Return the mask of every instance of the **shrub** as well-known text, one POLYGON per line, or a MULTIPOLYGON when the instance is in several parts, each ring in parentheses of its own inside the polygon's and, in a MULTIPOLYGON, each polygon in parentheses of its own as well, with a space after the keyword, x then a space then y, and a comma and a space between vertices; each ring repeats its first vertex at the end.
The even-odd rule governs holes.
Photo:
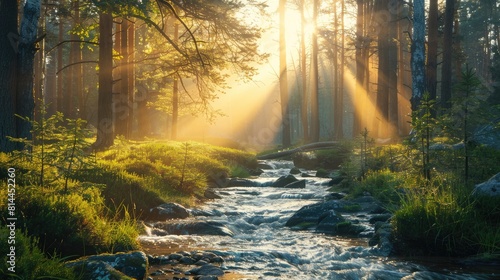
MULTIPOLYGON (((8 270, 7 256, 10 252, 10 245, 6 242, 0 242, 0 249, 1 260, 0 267, 0 278, 5 279, 40 279, 44 278, 49 279, 63 279, 68 280, 77 279, 72 270, 64 266, 63 262, 55 257, 46 257, 39 248, 38 243, 36 239, 28 236, 19 230, 16 230, 16 242, 15 246, 16 252, 15 274, 8 270)), ((0 230, 0 240, 6 240, 10 233, 8 229, 3 226, 0 230)))
MULTIPOLYGON (((44 251, 56 251, 66 256, 71 255, 81 255, 99 252, 104 252, 113 247, 130 248, 138 248, 137 243, 133 234, 129 234, 129 238, 116 239, 116 234, 124 227, 129 225, 131 221, 123 220, 112 220, 105 214, 109 211, 104 207, 104 201, 99 189, 93 187, 83 188, 71 187, 72 193, 62 195, 55 192, 44 191, 34 188, 25 187, 22 192, 19 192, 16 198, 18 202, 16 212, 22 214, 18 219, 18 224, 31 236, 38 238, 44 251)), ((4 214, 6 209, 4 204, 1 209, 4 214)), ((137 228, 134 235, 138 235, 137 228)))

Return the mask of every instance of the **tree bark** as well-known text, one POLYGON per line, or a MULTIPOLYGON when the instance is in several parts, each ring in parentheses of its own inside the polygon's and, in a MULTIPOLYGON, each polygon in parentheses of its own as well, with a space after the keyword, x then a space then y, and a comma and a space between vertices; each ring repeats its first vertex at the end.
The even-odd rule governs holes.
POLYGON ((453 38, 454 12, 455 14, 455 0, 446 0, 446 4, 444 20, 443 49, 443 57, 441 77, 441 106, 443 109, 447 109, 451 108, 451 94, 452 64, 453 38))
MULTIPOLYGON (((40 16, 41 4, 41 0, 27 0, 23 10, 23 16, 20 27, 20 36, 18 44, 18 65, 17 72, 18 78, 16 104, 16 113, 23 117, 27 117, 31 120, 33 119, 35 102, 34 99, 34 57, 37 50, 36 44, 38 29, 38 21, 40 16)), ((16 119, 17 135, 18 138, 24 138, 28 140, 32 139, 32 123, 19 118, 16 119)))
POLYGON ((289 114, 289 100, 287 72, 287 62, 286 43, 285 18, 286 0, 279 0, 279 7, 280 27, 279 31, 280 59, 280 70, 279 74, 280 92, 281 107, 282 117, 282 143, 283 147, 289 147, 291 144, 290 117, 289 114))
MULTIPOLYGON (((57 85, 56 98, 57 100, 56 105, 57 111, 62 112, 64 112, 63 97, 63 85, 64 75, 61 70, 64 66, 63 57, 63 50, 62 46, 58 46, 57 53, 57 85)), ((58 36, 58 42, 63 42, 64 24, 60 17, 58 25, 59 25, 58 36)))
MULTIPOLYGON (((438 0, 430 0, 428 18, 428 41, 427 54, 426 77, 426 90, 428 91, 430 100, 436 100, 437 94, 437 63, 438 41, 438 0)), ((434 117, 436 114, 434 110, 431 113, 434 117)))
POLYGON ((425 88, 425 15, 424 0, 414 0, 413 19, 413 39, 411 53, 412 84, 412 88, 411 107, 413 111, 417 110, 424 92, 425 88))
POLYGON ((397 50, 395 42, 395 29, 393 25, 395 22, 395 14, 388 10, 389 4, 388 0, 376 2, 376 17, 378 21, 379 32, 378 37, 378 54, 379 64, 378 71, 377 92, 376 105, 378 118, 375 118, 374 128, 374 134, 380 137, 391 137, 394 133, 394 120, 390 119, 389 111, 390 105, 390 101, 397 103, 397 97, 394 97, 397 93, 397 50))
POLYGON ((345 5, 344 0, 340 0, 341 2, 341 11, 340 15, 341 27, 340 29, 342 33, 340 43, 340 70, 338 74, 338 84, 336 97, 335 116, 336 114, 335 121, 334 130, 335 139, 343 139, 343 122, 344 104, 343 106, 344 100, 344 75, 345 55, 345 51, 344 46, 345 38, 344 21, 345 5))
POLYGON ((97 138, 94 144, 94 149, 104 149, 113 145, 114 140, 112 106, 112 92, 113 76, 112 78, 113 62, 112 56, 113 50, 113 41, 112 37, 113 29, 113 19, 111 14, 106 12, 101 12, 99 15, 99 29, 100 33, 99 38, 99 78, 98 101, 97 138))
MULTIPOLYGON (((73 44, 74 54, 73 63, 77 63, 71 67, 74 67, 74 75, 73 80, 75 85, 74 90, 76 91, 71 94, 76 98, 77 101, 74 107, 76 107, 76 112, 72 112, 75 118, 80 118, 87 119, 85 108, 85 100, 83 88, 83 64, 79 63, 83 60, 83 55, 81 45, 82 44, 78 42, 73 44)), ((81 25, 80 8, 80 2, 81 1, 77 0, 75 4, 75 21, 77 25, 81 25)), ((77 35, 76 40, 80 39, 77 35)))
POLYGON ((310 137, 312 142, 318 142, 320 138, 320 131, 319 108, 319 88, 318 65, 318 50, 317 25, 317 20, 319 5, 319 0, 313 0, 313 22, 314 30, 312 34, 312 61, 311 66, 312 70, 311 85, 311 133, 310 137))
POLYGON ((300 54, 301 60, 301 65, 300 63, 302 84, 301 93, 302 98, 301 107, 301 118, 303 134, 304 141, 307 142, 309 139, 309 129, 308 110, 308 106, 307 81, 307 74, 306 55, 305 32, 305 27, 306 23, 305 14, 305 0, 301 0, 300 2, 301 8, 300 6, 301 20, 301 40, 300 44, 301 56, 300 54))
POLYGON ((129 43, 128 36, 129 23, 127 18, 123 18, 121 25, 121 48, 120 52, 121 56, 120 65, 120 79, 121 77, 120 86, 121 90, 119 95, 121 108, 120 109, 120 117, 119 121, 122 128, 122 133, 126 138, 130 138, 130 130, 128 126, 129 122, 129 117, 130 108, 132 104, 129 104, 129 77, 130 79, 129 71, 130 63, 129 65, 128 43, 129 43))
MULTIPOLYGON (((176 140, 177 138, 178 123, 179 109, 179 96, 178 79, 181 77, 178 77, 177 73, 175 73, 173 79, 173 85, 172 106, 172 119, 171 136, 172 140, 176 140)), ((176 44, 178 43, 179 29, 179 24, 176 19, 176 21, 174 24, 174 43, 176 44)))
POLYGON ((332 92, 333 123, 334 124, 333 128, 334 130, 333 133, 334 139, 338 139, 338 134, 337 127, 339 123, 339 113, 342 109, 339 106, 339 99, 338 101, 339 93, 339 47, 338 49, 339 41, 338 39, 339 35, 339 24, 337 8, 337 1, 333 1, 333 16, 334 14, 333 23, 333 39, 332 56, 331 58, 333 62, 332 92))
POLYGON ((15 116, 15 98, 17 82, 16 79, 16 69, 17 61, 16 61, 18 33, 17 32, 17 20, 18 10, 17 1, 3 1, 0 6, 0 106, 3 110, 0 110, 0 151, 5 152, 10 152, 16 149, 16 144, 8 140, 7 137, 16 137, 15 116))
POLYGON ((128 77, 129 75, 128 81, 129 85, 128 86, 128 100, 129 108, 128 106, 129 111, 128 116, 128 127, 129 137, 132 137, 134 126, 134 105, 135 97, 134 99, 135 81, 135 24, 133 21, 129 23, 128 41, 129 39, 128 46, 128 77))
POLYGON ((356 71, 356 83, 355 87, 356 89, 354 97, 354 116, 353 133, 353 137, 357 137, 361 131, 363 125, 362 120, 362 113, 364 101, 366 97, 366 90, 364 86, 364 81, 365 67, 364 61, 365 61, 363 49, 365 48, 364 23, 364 5, 363 0, 357 0, 356 35, 355 49, 356 71))

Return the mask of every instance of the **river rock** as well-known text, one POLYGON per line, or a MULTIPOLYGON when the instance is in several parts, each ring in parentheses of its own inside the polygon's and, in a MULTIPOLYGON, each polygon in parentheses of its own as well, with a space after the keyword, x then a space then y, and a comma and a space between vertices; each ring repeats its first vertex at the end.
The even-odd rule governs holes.
POLYGON ((189 212, 191 216, 203 216, 205 217, 216 216, 216 213, 212 211, 208 211, 197 209, 188 209, 189 212))
POLYGON ((265 172, 261 169, 257 168, 255 169, 250 169, 248 170, 250 175, 253 176, 259 176, 263 173, 265 172))
POLYGON ((200 267, 195 268, 188 271, 189 274, 194 275, 214 276, 220 276, 224 275, 224 271, 221 268, 211 264, 207 264, 200 267))
POLYGON ((330 210, 325 213, 319 217, 319 221, 317 225, 316 230, 320 232, 327 233, 335 234, 337 231, 337 225, 340 223, 345 222, 345 218, 344 218, 333 210, 330 210))
POLYGON ((384 222, 377 222, 375 225, 375 233, 369 241, 369 246, 376 246, 370 251, 376 255, 380 256, 387 257, 391 254, 393 250, 392 237, 392 227, 390 223, 384 222))
POLYGON ((216 276, 208 275, 200 275, 202 276, 197 276, 192 279, 196 280, 216 280, 220 279, 216 276))
POLYGON ((294 167, 290 170, 290 174, 294 175, 301 174, 301 172, 299 168, 295 167, 294 167))
POLYGON ((233 236, 234 234, 231 230, 221 223, 213 221, 190 221, 174 222, 170 221, 168 222, 158 222, 151 225, 155 228, 159 228, 165 230, 168 234, 175 235, 212 235, 229 236, 233 236))
POLYGON ((272 185, 272 187, 281 188, 282 188, 292 183, 299 181, 295 176, 291 175, 286 175, 288 176, 282 176, 275 181, 272 185))
POLYGON ((219 199, 222 197, 218 195, 214 190, 210 189, 206 189, 204 193, 204 197, 210 199, 219 199))
POLYGON ((146 220, 155 221, 160 221, 174 219, 184 219, 190 217, 189 212, 186 208, 179 204, 175 203, 166 203, 158 206, 154 208, 150 209, 150 212, 146 220))
POLYGON ((330 210, 334 210, 339 207, 339 203, 336 201, 326 201, 328 202, 314 203, 316 204, 307 205, 298 210, 294 215, 292 215, 286 223, 286 226, 291 227, 299 225, 303 226, 310 225, 315 225, 319 222, 319 218, 327 214, 330 210))
POLYGON ((148 258, 142 251, 132 251, 134 252, 111 254, 104 254, 85 257, 67 263, 66 266, 83 271, 84 277, 86 279, 130 279, 129 277, 136 279, 146 279, 148 274, 148 258))
POLYGON ((334 192, 332 193, 331 193, 325 196, 325 200, 338 200, 342 199, 346 197, 346 194, 344 193, 334 192))
POLYGON ((485 195, 486 196, 496 197, 500 196, 500 173, 497 173, 497 174, 490 178, 488 181, 475 185, 475 187, 472 194, 475 196, 485 195))
POLYGON ((284 186, 283 188, 300 188, 302 189, 306 187, 306 180, 298 180, 300 181, 293 182, 284 186))
POLYGON ((274 168, 273 166, 269 164, 264 162, 260 162, 260 164, 259 162, 257 168, 264 170, 273 170, 274 168))
POLYGON ((248 179, 240 178, 232 178, 229 180, 228 187, 251 187, 258 186, 260 185, 256 182, 248 179))
POLYGON ((178 261, 182 264, 191 265, 196 263, 196 260, 188 256, 184 256, 178 261))

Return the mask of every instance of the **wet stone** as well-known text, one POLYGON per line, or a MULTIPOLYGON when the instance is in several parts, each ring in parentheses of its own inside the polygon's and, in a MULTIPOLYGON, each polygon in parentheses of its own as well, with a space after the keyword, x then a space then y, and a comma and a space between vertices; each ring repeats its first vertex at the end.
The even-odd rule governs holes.
POLYGON ((183 256, 183 255, 176 253, 172 254, 170 254, 169 257, 170 260, 180 260, 183 256))
POLYGON ((219 267, 209 264, 199 267, 195 268, 189 271, 190 274, 197 275, 207 275, 220 276, 224 275, 224 271, 219 267))
POLYGON ((178 261, 182 264, 191 265, 195 263, 196 262, 193 258, 186 256, 185 256, 178 261))
POLYGON ((151 273, 150 275, 153 276, 158 276, 166 274, 163 270, 158 270, 156 271, 151 273))
POLYGON ((203 276, 198 276, 194 277, 194 280, 216 280, 220 279, 216 276, 211 276, 201 275, 203 276))
POLYGON ((208 262, 203 260, 199 260, 194 264, 198 266, 202 266, 208 264, 208 262))

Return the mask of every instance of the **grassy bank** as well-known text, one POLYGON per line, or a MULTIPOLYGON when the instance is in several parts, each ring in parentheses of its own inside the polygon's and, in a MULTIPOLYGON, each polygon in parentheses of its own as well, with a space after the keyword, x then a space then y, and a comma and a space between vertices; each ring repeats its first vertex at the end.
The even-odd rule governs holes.
POLYGON ((408 145, 392 145, 386 146, 370 147, 363 155, 358 151, 352 155, 350 161, 343 163, 343 172, 348 178, 344 186, 350 197, 356 197, 368 192, 381 202, 385 208, 394 214, 391 222, 394 229, 397 254, 408 255, 468 256, 475 255, 498 256, 500 252, 500 198, 473 196, 472 191, 475 184, 485 181, 500 171, 500 151, 482 146, 475 147, 469 159, 469 170, 467 180, 465 180, 461 154, 460 150, 442 150, 430 151, 429 163, 433 166, 429 173, 430 179, 423 175, 419 151, 408 145))
MULTIPOLYGON (((96 153, 73 153, 71 157, 62 148, 49 145, 42 147, 35 145, 31 146, 31 152, 0 154, 0 177, 5 186, 0 189, 1 197, 8 198, 7 180, 11 174, 8 170, 15 170, 15 208, 13 214, 17 219, 16 224, 18 244, 16 254, 18 263, 16 275, 28 275, 29 270, 36 270, 25 279, 32 279, 43 276, 63 277, 64 271, 58 268, 61 264, 57 257, 73 257, 97 253, 124 251, 138 248, 137 237, 141 230, 135 221, 144 217, 149 209, 165 202, 176 202, 192 206, 202 199, 205 189, 211 184, 220 184, 233 173, 256 167, 255 155, 241 151, 193 142, 134 142, 120 141, 108 151, 96 153), (62 271, 63 274, 49 274, 51 270, 62 271)), ((3 229, 8 222, 9 210, 7 198, 0 201, 1 222, 3 229)), ((1 242, 0 247, 4 261, 0 264, 0 273, 8 273, 5 254, 9 249, 7 242, 1 242)), ((0 231, 1 236, 10 234, 6 231, 0 231)))

